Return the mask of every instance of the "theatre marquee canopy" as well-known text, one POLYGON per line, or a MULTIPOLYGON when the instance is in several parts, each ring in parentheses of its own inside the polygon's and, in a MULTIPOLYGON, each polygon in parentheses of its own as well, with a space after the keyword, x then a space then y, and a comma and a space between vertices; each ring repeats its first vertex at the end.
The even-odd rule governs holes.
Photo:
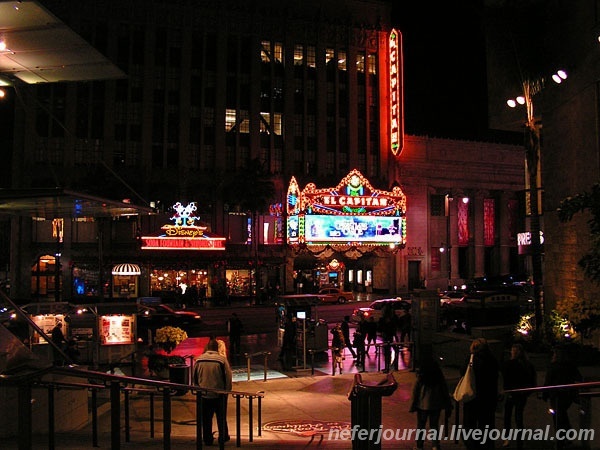
POLYGON ((399 186, 394 187, 391 192, 375 189, 357 169, 350 172, 336 187, 318 189, 312 182, 301 191, 295 178, 291 179, 287 195, 287 242, 291 245, 297 244, 314 245, 334 244, 353 246, 365 245, 378 246, 404 246, 406 242, 406 197, 399 186))

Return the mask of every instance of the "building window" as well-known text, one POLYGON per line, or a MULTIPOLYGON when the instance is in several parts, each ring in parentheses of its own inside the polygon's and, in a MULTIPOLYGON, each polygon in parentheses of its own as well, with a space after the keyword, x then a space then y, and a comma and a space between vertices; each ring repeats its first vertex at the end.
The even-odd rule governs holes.
POLYGON ((356 56, 356 66, 357 72, 362 73, 366 72, 365 71, 365 56, 364 52, 358 52, 356 56))
POLYGON ((344 50, 339 50, 338 53, 338 70, 342 71, 346 71, 347 69, 346 51, 344 50))
POLYGON ((334 60, 335 56, 335 52, 333 48, 327 48, 325 52, 325 61, 326 65, 329 65, 330 61, 334 60))
POLYGON ((302 66, 304 63, 303 45, 300 44, 296 44, 294 48, 294 65, 298 66, 302 66))
POLYGON ((315 69, 316 67, 316 50, 315 46, 307 46, 307 53, 306 57, 307 61, 307 66, 310 68, 315 69))
POLYGON ((367 58, 368 74, 372 75, 376 75, 377 73, 377 61, 376 54, 369 54, 367 58))
POLYGON ((435 194, 431 196, 431 216, 437 217, 441 216, 445 216, 445 195, 440 195, 435 194))
POLYGON ((280 42, 275 42, 274 45, 274 58, 275 58, 274 62, 278 64, 283 64, 284 57, 283 48, 283 44, 280 42))
POLYGON ((226 109, 225 116, 225 131, 228 132, 233 131, 231 130, 235 127, 236 121, 236 113, 235 109, 226 109))

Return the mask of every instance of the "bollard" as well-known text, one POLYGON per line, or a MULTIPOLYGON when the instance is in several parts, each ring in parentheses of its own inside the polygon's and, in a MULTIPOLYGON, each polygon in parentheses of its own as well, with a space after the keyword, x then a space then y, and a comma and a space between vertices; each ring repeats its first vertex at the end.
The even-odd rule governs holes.
POLYGON ((361 374, 355 374, 353 386, 347 397, 351 402, 351 425, 353 430, 358 427, 358 432, 352 443, 352 450, 381 450, 381 440, 375 439, 379 434, 382 418, 382 411, 381 398, 384 396, 390 396, 397 388, 397 383, 392 373, 388 374, 386 378, 375 384, 363 384, 361 374), (364 436, 364 439, 359 439, 360 434, 364 436), (362 430, 368 430, 364 433, 362 430))

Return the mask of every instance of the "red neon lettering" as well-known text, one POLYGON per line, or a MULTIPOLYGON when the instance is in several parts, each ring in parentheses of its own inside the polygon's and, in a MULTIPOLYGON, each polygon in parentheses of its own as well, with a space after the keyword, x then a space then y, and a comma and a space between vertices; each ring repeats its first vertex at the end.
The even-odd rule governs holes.
POLYGON ((183 238, 155 237, 143 237, 142 240, 143 244, 141 248, 144 250, 225 250, 225 239, 205 239, 183 238))

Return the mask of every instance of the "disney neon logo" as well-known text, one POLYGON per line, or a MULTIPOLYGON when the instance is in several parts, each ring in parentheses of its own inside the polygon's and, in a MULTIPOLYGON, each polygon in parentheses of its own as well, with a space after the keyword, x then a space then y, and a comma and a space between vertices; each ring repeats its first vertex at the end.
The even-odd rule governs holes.
POLYGON ((193 226, 195 221, 200 219, 194 213, 197 209, 196 202, 191 202, 185 206, 178 202, 171 207, 175 210, 175 214, 169 219, 175 222, 175 226, 193 226))

